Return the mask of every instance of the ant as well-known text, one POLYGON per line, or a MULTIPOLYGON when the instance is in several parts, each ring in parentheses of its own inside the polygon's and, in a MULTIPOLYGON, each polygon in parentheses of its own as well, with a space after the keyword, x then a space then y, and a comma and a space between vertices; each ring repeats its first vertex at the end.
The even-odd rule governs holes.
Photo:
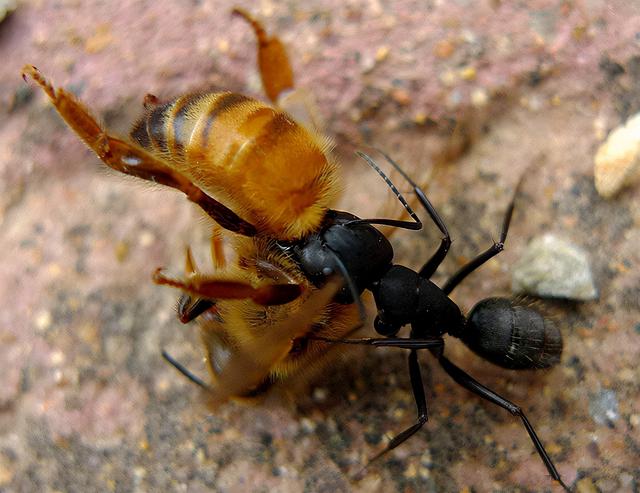
MULTIPOLYGON (((417 354, 418 350, 428 349, 448 375, 464 388, 520 418, 537 452, 552 478, 569 491, 530 422, 520 407, 478 382, 445 356, 444 334, 461 339, 470 349, 488 361, 507 369, 534 369, 551 367, 559 362, 562 350, 561 333, 555 325, 530 306, 516 300, 496 297, 480 300, 466 317, 448 296, 466 277, 503 250, 517 197, 524 179, 519 180, 504 217, 499 240, 454 273, 441 288, 430 280, 448 253, 451 243, 451 238, 445 223, 420 187, 387 154, 380 152, 411 186, 419 202, 443 235, 439 248, 418 272, 392 262, 394 253, 390 241, 372 225, 383 225, 413 230, 421 229, 423 224, 399 191, 370 156, 357 152, 385 181, 409 214, 413 221, 390 219, 361 219, 347 212, 328 210, 321 228, 300 240, 275 242, 283 253, 294 260, 309 281, 322 292, 334 282, 337 273, 345 280, 342 288, 333 288, 333 301, 342 304, 356 303, 360 310, 360 328, 364 320, 364 309, 360 296, 365 289, 372 291, 377 310, 374 327, 381 337, 355 339, 326 337, 317 333, 304 335, 304 339, 336 344, 347 344, 409 349, 408 363, 411 386, 417 409, 417 419, 414 424, 395 436, 386 447, 370 460, 370 464, 403 443, 421 429, 428 419, 426 398, 417 354), (411 325, 410 337, 398 337, 398 333, 404 325, 411 325)), ((217 390, 204 383, 163 351, 164 358, 192 381, 215 394, 217 390)), ((193 292, 198 290, 187 281, 174 286, 193 292)), ((156 279, 165 285, 171 283, 156 279)))

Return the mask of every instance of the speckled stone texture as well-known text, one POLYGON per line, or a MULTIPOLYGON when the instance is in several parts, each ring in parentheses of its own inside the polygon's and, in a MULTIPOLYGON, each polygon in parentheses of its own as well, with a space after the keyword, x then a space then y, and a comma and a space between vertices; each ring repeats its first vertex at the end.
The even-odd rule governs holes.
MULTIPOLYGON (((260 96, 252 33, 242 21, 230 19, 231 2, 25 0, 0 25, 0 252, 0 300, 0 492, 150 491, 407 492, 556 491, 519 421, 454 384, 427 354, 421 355, 430 413, 425 430, 369 468, 360 482, 352 477, 389 437, 413 423, 415 410, 403 350, 349 350, 293 400, 276 393, 260 406, 227 405, 212 415, 197 390, 160 359, 162 347, 198 372, 204 371, 195 328, 181 326, 174 316, 175 291, 151 284, 150 275, 158 265, 180 271, 184 244, 194 244, 201 263, 206 257, 207 228, 184 197, 108 173, 57 117, 41 93, 18 77, 22 64, 33 63, 55 81, 79 94, 111 129, 123 133, 140 114, 146 92, 165 98, 214 86, 260 96)), ((440 282, 497 237, 503 214, 519 176, 528 169, 505 252, 469 278, 452 296, 466 310, 486 295, 509 295, 509 270, 531 238, 551 231, 588 250, 600 299, 586 303, 540 301, 561 327, 566 345, 561 365, 544 373, 505 371, 483 361, 452 339, 446 353, 480 381, 523 407, 566 481, 580 492, 631 492, 640 489, 640 268, 640 190, 636 185, 609 202, 597 196, 592 178, 593 154, 608 132, 640 109, 640 3, 628 0, 542 1, 265 2, 247 6, 289 45, 299 85, 312 89, 345 169, 343 208, 366 217, 394 201, 381 180, 351 153, 369 143, 384 148, 422 182, 449 226, 455 244, 434 280, 440 282), (467 153, 444 151, 467 146, 467 153)), ((393 236, 397 262, 416 268, 436 249, 440 235, 429 223, 423 233, 398 232, 393 236)))

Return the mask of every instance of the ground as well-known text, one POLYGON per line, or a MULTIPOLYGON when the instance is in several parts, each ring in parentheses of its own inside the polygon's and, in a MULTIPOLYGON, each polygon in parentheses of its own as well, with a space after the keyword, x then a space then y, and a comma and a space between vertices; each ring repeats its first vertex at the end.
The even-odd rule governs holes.
MULTIPOLYGON (((24 0, 0 25, 0 155, 1 289, 0 491, 341 491, 561 491, 552 483, 520 423, 506 412, 476 398, 452 382, 427 354, 421 355, 431 418, 421 433, 370 467, 360 482, 352 477, 388 438, 413 422, 415 412, 402 351, 348 350, 307 389, 288 400, 278 393, 259 406, 227 405, 211 414, 197 390, 160 359, 161 347, 199 371, 202 353, 194 329, 175 320, 175 291, 151 284, 150 275, 157 266, 181 269, 184 244, 202 245, 209 232, 183 196, 109 174, 53 112, 40 91, 20 80, 20 67, 31 62, 58 83, 76 92, 110 128, 122 134, 141 113, 144 94, 153 93, 161 99, 215 87, 261 96, 251 31, 228 11, 240 2, 124 2, 24 0)), ((332 1, 273 3, 267 0, 249 8, 289 45, 299 86, 312 90, 344 168, 344 208, 365 217, 394 200, 382 182, 352 152, 369 144, 385 149, 423 183, 455 239, 450 256, 433 279, 439 283, 497 237, 502 216, 519 176, 527 172, 505 252, 470 277, 452 296, 465 311, 487 295, 510 295, 510 269, 531 239, 551 231, 588 251, 599 294, 598 301, 540 301, 562 329, 565 347, 561 365, 547 372, 513 372, 491 366, 451 339, 446 353, 479 380, 523 407, 567 483, 579 491, 630 492, 640 489, 640 374, 637 363, 640 345, 640 214, 638 185, 605 202, 593 188, 593 155, 608 132, 640 109, 640 5, 629 1, 428 2, 332 1)), ((399 232, 393 236, 397 262, 417 269, 438 245, 438 231, 428 223, 422 233, 399 232)), ((195 251, 204 263, 206 249, 195 251)))

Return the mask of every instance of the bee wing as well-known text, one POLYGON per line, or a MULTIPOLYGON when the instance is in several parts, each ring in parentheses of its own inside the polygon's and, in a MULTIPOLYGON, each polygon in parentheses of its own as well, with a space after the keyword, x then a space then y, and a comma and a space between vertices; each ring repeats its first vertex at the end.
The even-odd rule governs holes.
POLYGON ((246 394, 263 382, 274 365, 288 354, 293 340, 305 334, 309 326, 331 300, 342 285, 342 281, 338 278, 334 278, 322 288, 314 292, 305 300, 297 311, 277 324, 270 326, 268 330, 258 331, 258 335, 250 341, 243 343, 243 346, 229 354, 221 372, 217 374, 216 382, 211 388, 211 404, 215 406, 226 402, 229 398, 246 394))
POLYGON ((279 107, 293 117, 297 123, 299 123, 319 136, 323 135, 325 128, 325 124, 320 114, 315 98, 311 92, 304 88, 298 88, 284 92, 279 97, 277 103, 279 107))

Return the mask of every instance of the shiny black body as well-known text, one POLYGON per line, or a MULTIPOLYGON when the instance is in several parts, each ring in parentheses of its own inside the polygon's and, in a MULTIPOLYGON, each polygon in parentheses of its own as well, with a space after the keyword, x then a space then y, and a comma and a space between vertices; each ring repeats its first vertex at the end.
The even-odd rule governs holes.
MULTIPOLYGON (((455 286, 450 285, 444 290, 420 273, 401 265, 393 264, 393 249, 388 239, 371 224, 349 213, 331 210, 327 213, 322 229, 299 242, 283 246, 283 250, 295 260, 308 279, 317 287, 322 287, 334 273, 344 272, 350 278, 352 289, 346 284, 335 298, 337 302, 345 304, 354 303, 364 290, 371 290, 378 312, 373 326, 380 335, 393 338, 404 325, 410 325, 412 339, 433 339, 448 334, 460 339, 476 353, 495 364, 511 369, 547 368, 557 363, 561 354, 562 344, 560 333, 552 323, 531 307, 504 298, 489 298, 478 303, 466 319, 448 294, 455 286)), ((496 244, 493 248, 497 254, 502 248, 502 244, 496 244)))
POLYGON ((375 228, 369 224, 360 222, 358 217, 345 212, 330 210, 326 213, 322 228, 300 241, 284 248, 294 259, 309 280, 317 287, 323 286, 331 274, 343 272, 337 262, 342 263, 356 289, 356 293, 351 293, 347 285, 338 294, 336 300, 342 304, 355 303, 354 295, 360 296, 363 291, 382 278, 391 265, 394 253, 389 240, 375 228))
POLYGON ((467 276, 503 249, 520 182, 504 218, 500 240, 460 269, 441 288, 429 280, 449 251, 451 240, 445 224, 420 188, 389 158, 385 156, 412 186, 419 201, 443 235, 439 248, 418 272, 393 262, 393 249, 387 238, 372 225, 379 224, 415 229, 423 227, 421 222, 395 187, 368 156, 359 153, 382 176, 412 217, 414 222, 384 219, 361 219, 349 213, 329 210, 320 230, 293 244, 281 245, 283 251, 295 261, 308 279, 317 287, 324 285, 329 278, 338 274, 344 278, 345 285, 334 300, 342 304, 358 303, 363 314, 361 295, 364 290, 371 290, 378 311, 374 324, 376 332, 384 337, 359 339, 330 339, 320 336, 308 338, 343 344, 362 344, 377 347, 396 347, 410 350, 408 361, 412 388, 418 412, 417 422, 396 436, 372 461, 404 442, 421 428, 427 420, 427 404, 417 354, 418 349, 429 349, 446 372, 463 387, 519 417, 552 478, 569 491, 524 413, 519 407, 482 385, 444 356, 444 334, 458 338, 479 355, 493 363, 509 369, 528 369, 547 368, 559 362, 562 349, 561 335, 557 328, 532 307, 509 299, 491 298, 480 301, 466 318, 448 295, 467 276), (411 328, 409 337, 398 337, 399 330, 408 324, 411 328))
POLYGON ((354 294, 360 296, 365 289, 372 291, 378 310, 378 314, 375 322, 376 330, 383 335, 392 336, 402 327, 410 323, 414 332, 424 337, 444 335, 447 327, 458 330, 464 325, 465 320, 456 304, 436 285, 409 268, 392 263, 393 249, 388 239, 372 225, 349 213, 329 210, 322 229, 308 237, 303 241, 284 248, 298 264, 305 275, 315 286, 320 287, 335 273, 341 271, 337 264, 340 260, 355 286, 355 293, 351 293, 347 285, 337 294, 336 301, 345 304, 355 303, 354 294))

